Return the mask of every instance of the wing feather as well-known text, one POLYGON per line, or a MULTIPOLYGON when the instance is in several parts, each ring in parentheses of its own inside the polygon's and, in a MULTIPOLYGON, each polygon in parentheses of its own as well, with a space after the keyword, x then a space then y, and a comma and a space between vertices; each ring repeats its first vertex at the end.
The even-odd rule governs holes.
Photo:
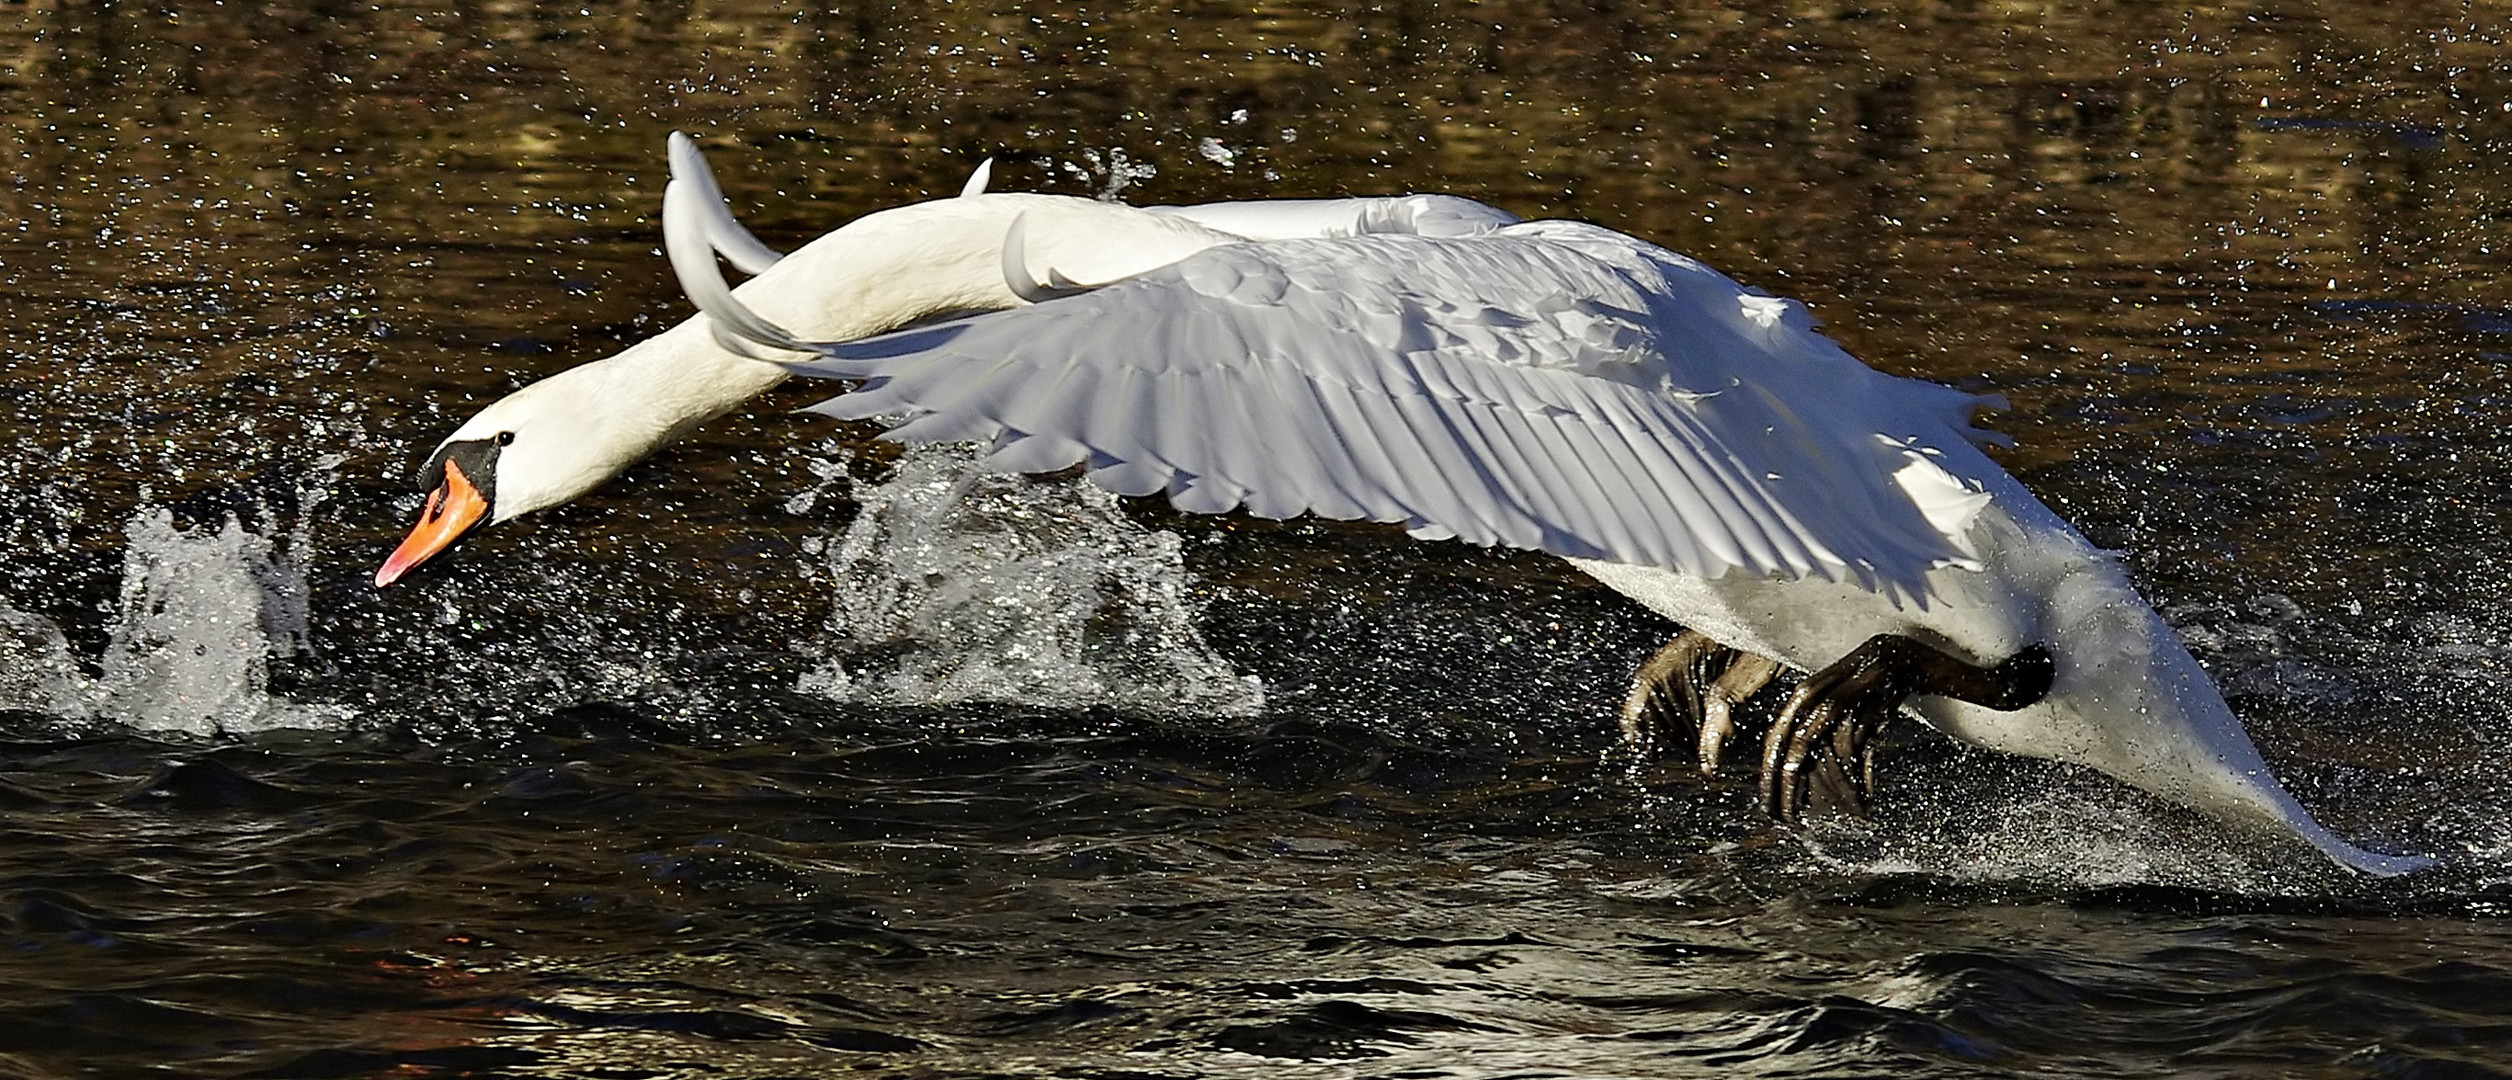
POLYGON ((1133 420, 1146 446, 1158 446, 1160 455, 1175 467, 1178 483, 1212 471, 1212 464, 1206 441, 1209 429, 1200 422, 1200 413, 1211 404, 1200 399, 1199 377, 1174 368, 1158 373, 1157 410, 1133 420))
POLYGON ((1175 472, 1167 457, 1145 446, 1137 419, 1159 405, 1159 384, 1165 374, 1131 367, 1105 368, 1101 390, 1086 406, 1077 438, 1095 449, 1091 465, 1093 480, 1121 494, 1147 495, 1164 489, 1175 472))
POLYGON ((1509 478, 1510 493, 1521 502, 1536 529, 1529 538, 1512 545, 1546 550, 1575 543, 1582 532, 1574 524, 1582 518, 1575 497, 1576 479, 1537 434, 1538 416, 1516 408, 1458 410, 1476 429, 1501 474, 1509 478))
POLYGON ((1076 465, 1089 455, 1089 449, 1078 441, 1060 435, 1007 433, 987 459, 991 467, 1004 471, 1030 473, 1053 472, 1076 465))
POLYGON ((1441 445, 1454 445, 1463 459, 1477 464, 1485 475, 1481 485, 1468 481, 1458 484, 1458 494, 1472 503, 1477 517, 1494 542, 1508 546, 1542 550, 1548 540, 1544 514, 1536 509, 1536 480, 1515 456, 1514 447, 1500 430, 1510 409, 1474 408, 1452 397, 1436 395, 1421 399, 1436 411, 1447 428, 1441 445))
POLYGON ((1649 546, 1638 540, 1620 508, 1646 504, 1605 450, 1590 418, 1579 413, 1552 413, 1551 433, 1586 483, 1572 486, 1586 497, 1586 518, 1579 523, 1581 534, 1592 538, 1608 551, 1632 551, 1645 561, 1699 568, 1702 576, 1718 576, 1728 568, 1704 557, 1690 530, 1671 530, 1661 541, 1661 550, 1671 545, 1671 558, 1649 551, 1649 546))
POLYGON ((1360 504, 1365 519, 1390 522, 1410 520, 1418 516, 1399 497, 1401 472, 1386 447, 1375 435, 1368 410, 1349 382, 1321 378, 1308 381, 1319 402, 1324 426, 1320 441, 1341 449, 1347 454, 1341 464, 1349 470, 1351 486, 1348 493, 1360 504))
POLYGON ((1445 539, 1473 526, 1446 488, 1446 478, 1418 437, 1414 423, 1403 406, 1405 398, 1347 386, 1362 432, 1361 439, 1384 453, 1388 468, 1383 478, 1387 494, 1402 507, 1408 527, 1443 529, 1445 539))
POLYGON ((1657 463, 1657 468, 1642 467, 1655 495, 1684 520, 1716 520, 1725 528, 1695 531, 1704 546, 1721 561, 1731 566, 1758 567, 1790 565, 1779 553, 1784 547, 1770 539, 1775 526, 1753 501, 1738 498, 1732 485, 1726 482, 1720 454, 1693 438, 1687 402, 1662 398, 1652 402, 1637 401, 1635 394, 1620 394, 1600 401, 1607 421, 1614 426, 1635 460, 1657 463), (1656 406, 1656 423, 1644 417, 1644 406, 1656 406))
POLYGON ((1296 484, 1280 466, 1280 457, 1254 427, 1261 408, 1250 369, 1253 365, 1218 369, 1208 374, 1206 395, 1215 399, 1208 413, 1212 470, 1248 492, 1246 506, 1254 516, 1277 520, 1296 516, 1303 510, 1295 496, 1296 484))
POLYGON ((1367 509, 1352 493, 1355 486, 1349 456, 1331 442, 1329 423, 1314 380, 1300 377, 1295 368, 1277 362, 1255 362, 1245 369, 1254 376, 1255 407, 1266 417, 1282 459, 1282 473, 1301 482, 1296 513, 1304 512, 1335 519, 1351 519, 1367 516, 1367 509))
POLYGON ((1509 494, 1497 481, 1488 458, 1471 454, 1440 399, 1428 394, 1410 394, 1393 399, 1404 430, 1430 466, 1432 477, 1422 486, 1431 499, 1424 507, 1426 519, 1455 531, 1460 538, 1480 545, 1502 544, 1509 531, 1499 520, 1510 508, 1503 505, 1509 494))
MULTIPOLYGON (((1968 521, 1944 489, 1894 479, 1916 453, 1969 451, 1954 395, 1874 373, 1814 333, 1802 311, 1757 295, 1681 257, 1594 226, 1539 221, 1450 236, 1363 235, 1226 245, 1080 295, 857 342, 822 344, 790 366, 800 372, 867 380, 818 408, 837 416, 906 415, 891 438, 1000 440, 994 461, 1021 469, 1085 463, 1093 480, 1129 494, 1165 490, 1181 510, 1368 518, 1402 523, 1413 532, 1666 567, 1690 573, 1844 577, 1924 597, 1926 572, 1967 554, 1950 532, 1968 521)), ((728 295, 708 294, 709 311, 745 335, 754 329, 728 295)))

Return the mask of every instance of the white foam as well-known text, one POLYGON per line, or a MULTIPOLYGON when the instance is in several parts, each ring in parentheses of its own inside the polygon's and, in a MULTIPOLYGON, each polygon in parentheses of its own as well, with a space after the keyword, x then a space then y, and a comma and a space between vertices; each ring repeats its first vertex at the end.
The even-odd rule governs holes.
POLYGON ((84 719, 91 714, 92 685, 81 673, 63 632, 51 620, 0 604, 0 709, 42 713, 58 717, 84 719))
POLYGON ((799 687, 841 700, 877 705, 924 705, 979 701, 1028 704, 1063 709, 1103 706, 1156 715, 1251 715, 1263 709, 1262 686, 1217 656, 1197 631, 1176 535, 1140 527, 1119 514, 1116 497, 1083 482, 1034 480, 987 471, 972 445, 935 445, 908 449, 890 480, 858 492, 859 515, 826 558, 835 586, 831 657, 799 687))
MULTIPOLYGON (((98 677, 88 692, 87 715, 135 729, 199 734, 339 726, 341 710, 301 706, 270 694, 268 660, 307 649, 307 592, 301 567, 270 540, 242 526, 231 514, 219 525, 177 529, 170 511, 146 508, 129 522, 121 595, 98 677)), ((290 550, 304 550, 300 534, 290 550)))
POLYGON ((2080 888, 2159 884, 2262 896, 2324 889, 2327 876, 2341 873, 2297 839, 2242 831, 2124 789, 2088 769, 2044 763, 1988 761, 1968 753, 1969 767, 1940 763, 1914 778, 1922 791, 1899 785, 1910 805, 1880 806, 1875 820, 1812 817, 1795 834, 1820 868, 1863 875, 1921 874, 1974 883, 2035 882, 2080 888))

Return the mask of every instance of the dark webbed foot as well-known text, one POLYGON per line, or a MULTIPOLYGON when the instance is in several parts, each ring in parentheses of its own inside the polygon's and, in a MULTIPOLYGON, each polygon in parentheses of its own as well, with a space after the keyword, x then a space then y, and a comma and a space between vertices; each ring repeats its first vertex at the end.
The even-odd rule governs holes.
POLYGON ((2019 709, 2039 701, 2050 689, 2055 668, 2047 647, 2036 644, 1989 668, 1975 665, 1911 638, 1881 633, 1839 661, 1807 677, 1792 694, 1765 737, 1761 779, 1762 804, 1768 814, 1785 821, 1800 816, 1815 789, 1849 813, 1863 815, 1867 791, 1872 790, 1874 738, 1914 693, 1945 696, 1999 710, 2019 709))
POLYGON ((1654 759, 1663 732, 1678 725, 1691 726, 1701 722, 1706 691, 1737 653, 1705 636, 1686 629, 1649 657, 1636 671, 1619 717, 1624 745, 1638 762, 1654 759))
POLYGON ((1725 745, 1734 733, 1733 706, 1758 692, 1780 668, 1771 658, 1727 648, 1702 634, 1686 630, 1644 662, 1636 672, 1620 716, 1625 745, 1639 761, 1653 757, 1664 730, 1677 725, 1697 728, 1699 761, 1704 775, 1715 773, 1725 745))

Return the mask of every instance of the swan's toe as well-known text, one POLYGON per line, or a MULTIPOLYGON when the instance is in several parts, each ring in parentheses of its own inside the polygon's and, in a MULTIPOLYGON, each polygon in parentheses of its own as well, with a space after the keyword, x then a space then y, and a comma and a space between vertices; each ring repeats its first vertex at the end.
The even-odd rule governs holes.
POLYGON ((1795 690, 1764 737, 1760 798, 1765 811, 1779 820, 1797 820, 1817 793, 1846 813, 1862 816, 1871 782, 1874 738, 1897 712, 1905 693, 1899 690, 1889 666, 1850 663, 1858 654, 1810 676, 1795 690))
POLYGON ((1733 708, 1758 692, 1771 681, 1780 669, 1779 662, 1769 657, 1752 653, 1738 653, 1726 669, 1704 693, 1698 744, 1698 761, 1704 775, 1714 775, 1720 764, 1725 744, 1734 735, 1733 708))
POLYGON ((2042 699, 2052 684, 2056 666, 2046 646, 2033 645, 1993 666, 1978 666, 1911 638, 1881 633, 1839 661, 1807 677, 1793 693, 1764 738, 1760 797, 1765 811, 1783 821, 1796 820, 1817 795, 1848 813, 1862 815, 1874 785, 1875 737, 1898 715, 1902 704, 1913 694, 1943 695, 2001 710, 2021 709, 2042 699))
POLYGON ((1706 713, 1706 696, 1715 680, 1737 653, 1705 636, 1687 629, 1650 656, 1635 672, 1619 718, 1624 748, 1636 762, 1652 759, 1666 729, 1704 724, 1706 713))
POLYGON ((1761 690, 1779 669, 1777 660, 1729 648, 1688 629, 1653 654, 1636 672, 1620 716, 1624 750, 1637 762, 1651 759, 1662 742, 1664 731, 1681 726, 1697 729, 1698 760, 1704 775, 1715 774, 1725 746, 1735 734, 1734 706, 1761 690))

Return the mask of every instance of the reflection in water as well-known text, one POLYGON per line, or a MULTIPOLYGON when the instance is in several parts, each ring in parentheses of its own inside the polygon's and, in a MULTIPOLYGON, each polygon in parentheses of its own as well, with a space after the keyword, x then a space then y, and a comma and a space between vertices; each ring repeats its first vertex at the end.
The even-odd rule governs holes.
POLYGON ((0 186, 0 335, 0 808, 0 1070, 284 1075, 1156 1072, 1166 1074, 2430 1074, 2501 1067, 2506 811, 2492 752, 2512 737, 2504 500, 2512 77, 2499 12, 2484 5, 1797 5, 1783 12, 1503 4, 1273 5, 1256 11, 580 5, 158 7, 31 1, 0 14, 0 102, 15 182, 0 186), (998 187, 1120 194, 1139 203, 1451 189, 1523 214, 1592 217, 1808 302, 1877 367, 2010 396, 2015 471, 2127 564, 2215 669, 2284 778, 2340 831, 2456 857, 2445 875, 2375 887, 2240 851, 2241 840, 2066 771, 1979 757, 1905 730, 1884 815, 1784 834, 1751 816, 1747 792, 1666 762, 1636 791, 1596 767, 1617 682, 1664 627, 1540 561, 1328 525, 1193 520, 1126 503, 1156 594, 1177 681, 1006 704, 872 707, 794 691, 815 672, 1000 658, 987 650, 839 648, 864 623, 859 569, 913 550, 846 546, 917 465, 771 404, 717 424, 577 506, 489 531, 386 597, 364 583, 411 511, 410 470, 459 417, 532 377, 613 351, 685 314, 656 249, 664 132, 745 145, 735 209, 782 247, 866 209, 954 191, 979 156, 998 157, 998 187), (133 731, 325 726, 203 741, 133 731))

